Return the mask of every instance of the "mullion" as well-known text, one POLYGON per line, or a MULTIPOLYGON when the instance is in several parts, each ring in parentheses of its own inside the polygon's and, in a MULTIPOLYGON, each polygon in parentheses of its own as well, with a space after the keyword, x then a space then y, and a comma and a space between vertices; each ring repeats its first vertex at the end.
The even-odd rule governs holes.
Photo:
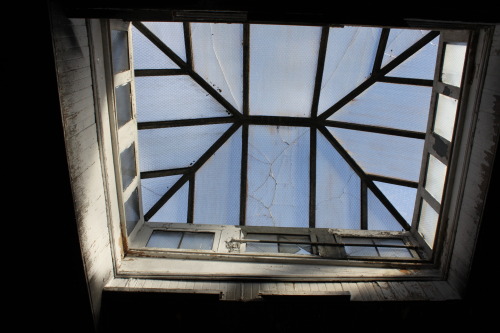
POLYGON ((368 230, 368 191, 366 181, 362 180, 360 182, 360 193, 361 199, 360 208, 361 212, 360 213, 360 229, 363 230, 368 230))
POLYGON ((323 74, 326 55, 328 41, 329 31, 329 26, 323 26, 322 31, 320 45, 318 55, 317 72, 316 70, 315 87, 313 96, 313 100, 311 112, 311 118, 316 118, 318 111, 318 107, 320 96, 321 86, 323 74))
POLYGON ((234 117, 213 117, 209 118, 205 118, 185 119, 172 120, 160 121, 140 122, 137 124, 138 130, 144 130, 165 128, 172 127, 195 126, 202 125, 217 124, 230 123, 234 123, 235 121, 234 117))
POLYGON ((244 227, 246 223, 246 208, 247 186, 248 159, 248 124, 242 124, 242 139, 241 164, 241 168, 240 173, 241 171, 240 186, 240 220, 239 224, 244 227))
POLYGON ((381 134, 391 135, 419 139, 425 139, 427 133, 414 131, 393 128, 371 125, 361 124, 346 122, 331 120, 323 120, 322 124, 329 127, 335 127, 347 129, 354 130, 369 132, 381 134))
POLYGON ((249 82, 250 60, 250 25, 247 23, 243 25, 243 115, 248 116, 249 114, 249 82))
POLYGON ((161 170, 145 171, 140 173, 141 180, 142 179, 155 178, 168 176, 179 175, 185 174, 185 173, 189 172, 190 168, 188 166, 187 168, 183 168, 169 169, 161 170))
POLYGON ((184 38, 185 43, 186 61, 188 67, 192 69, 193 69, 194 65, 193 64, 192 43, 191 33, 190 24, 189 22, 183 22, 184 38))
POLYGON ((388 28, 383 28, 381 34, 378 45, 377 51, 372 70, 372 74, 377 73, 380 69, 388 39, 390 33, 390 29, 388 28))
POLYGON ((408 78, 396 77, 388 76, 384 76, 378 80, 378 82, 389 83, 399 84, 412 85, 430 87, 434 86, 433 85, 433 80, 424 79, 408 78))
POLYGON ((309 198, 310 196, 309 205, 309 228, 315 228, 316 224, 316 177, 317 151, 316 153, 317 146, 317 131, 315 127, 311 127, 310 130, 310 137, 309 170, 310 175, 309 184, 309 198))
POLYGON ((189 183, 188 204, 187 223, 189 224, 193 224, 194 222, 194 206, 195 186, 195 173, 190 174, 189 183))
POLYGON ((134 75, 135 77, 156 76, 169 76, 184 75, 188 75, 188 72, 183 69, 135 69, 134 71, 134 75))

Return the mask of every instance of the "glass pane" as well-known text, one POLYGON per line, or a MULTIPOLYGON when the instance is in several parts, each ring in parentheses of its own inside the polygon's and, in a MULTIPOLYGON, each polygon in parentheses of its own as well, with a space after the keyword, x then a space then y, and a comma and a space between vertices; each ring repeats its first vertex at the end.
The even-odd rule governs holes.
POLYGON ((218 117, 228 116, 230 113, 210 95, 193 80, 188 76, 175 76, 141 77, 135 78, 135 90, 137 117, 139 122, 157 121, 183 119, 218 117))
POLYGON ((309 128, 297 127, 265 126, 249 126, 248 171, 248 177, 246 221, 246 225, 285 227, 308 227, 309 201, 309 128))
POLYGON ((179 68, 170 58, 157 47, 153 43, 134 27, 132 27, 133 53, 134 69, 164 69, 179 68))
POLYGON ((310 116, 317 64, 319 46, 321 35, 321 27, 272 25, 250 25, 250 114, 255 115, 289 116, 304 117, 310 116))
MULTIPOLYGON (((411 252, 408 249, 404 248, 377 247, 378 250, 381 257, 405 258, 412 258, 411 252)), ((382 244, 387 245, 405 245, 402 239, 373 239, 374 243, 378 245, 382 244)))
POLYGON ((435 70, 438 46, 439 44, 439 36, 438 36, 394 69, 387 74, 388 76, 420 79, 433 80, 435 70))
MULTIPOLYGON (((278 247, 278 243, 267 243, 248 242, 246 245, 246 252, 256 252, 275 253, 279 253, 278 247)), ((261 234, 250 234, 250 233, 246 235, 245 239, 259 240, 263 240, 276 241, 278 236, 277 235, 261 234)))
POLYGON ((446 43, 444 49, 444 56, 441 77, 441 82, 448 84, 458 87, 460 87, 462 76, 466 53, 467 45, 466 43, 446 43))
POLYGON ((225 225, 239 225, 240 201, 241 162, 241 128, 196 172, 194 206, 194 223, 225 225))
POLYGON ((130 82, 115 88, 116 108, 118 127, 120 128, 130 120, 132 119, 131 89, 130 82))
POLYGON ((450 142, 452 141, 454 127, 457 109, 458 103, 457 99, 452 98, 441 94, 438 94, 437 106, 436 110, 436 114, 434 122, 434 132, 436 133, 450 142))
POLYGON ((422 132, 426 131, 429 112, 429 107, 432 91, 432 87, 427 87, 411 85, 384 83, 376 83, 327 119, 348 122, 422 132))
POLYGON ((279 244, 279 252, 282 253, 296 254, 311 255, 312 253, 312 245, 308 244, 301 244, 298 242, 309 242, 311 241, 309 236, 282 235, 279 235, 278 238, 279 241, 293 242, 297 242, 297 244, 279 244))
POLYGON ((242 111, 243 87, 243 24, 237 24, 191 23, 191 32, 193 59, 193 64, 195 71, 214 87, 219 93, 237 109, 242 111))
POLYGON ((124 205, 125 211, 126 227, 127 231, 127 235, 130 235, 134 228, 137 224, 140 218, 138 189, 135 189, 124 205))
POLYGON ((323 112, 332 106, 356 87, 367 79, 371 74, 380 36, 382 29, 378 28, 352 27, 345 27, 343 28, 330 28, 321 87, 321 91, 318 109, 319 114, 323 112))
POLYGON ((114 74, 129 70, 130 66, 129 62, 128 39, 128 31, 111 30, 111 46, 112 50, 113 72, 114 74))
POLYGON ((141 171, 163 170, 188 167, 195 163, 205 152, 230 126, 230 124, 216 124, 214 125, 207 125, 165 128, 148 130, 142 130, 138 131, 138 136, 140 164, 141 171))
POLYGON ((429 205, 426 201, 422 200, 422 205, 421 210, 418 227, 418 231, 429 246, 432 250, 435 237, 437 225, 439 217, 438 213, 429 205))
POLYGON ((323 228, 360 229, 360 179, 338 152, 326 139, 322 134, 318 133, 317 138, 316 169, 316 227, 323 228))
POLYGON ((188 200, 189 186, 189 182, 187 182, 165 203, 149 221, 150 222, 177 223, 187 223, 188 200))
POLYGON ((183 234, 183 232, 157 231, 153 231, 153 232, 146 246, 147 247, 164 248, 168 248, 175 249, 179 248, 179 244, 183 234))
POLYGON ((422 30, 400 29, 391 29, 389 35, 382 62, 382 68, 389 63, 394 59, 427 34, 429 31, 422 30))
MULTIPOLYGON (((373 257, 378 257, 379 255, 375 246, 371 247, 357 246, 344 246, 347 256, 351 256, 366 257, 364 256, 373 257)), ((342 241, 346 244, 373 244, 372 239, 362 238, 352 238, 342 237, 342 241)))
POLYGON ((444 164, 432 155, 429 155, 428 169, 427 170, 425 185, 425 189, 439 202, 441 202, 444 187, 445 179, 447 168, 445 164, 444 164))
POLYGON ((141 22, 152 32, 165 44, 175 53, 183 60, 186 61, 186 55, 184 38, 184 34, 183 23, 179 22, 141 22))
POLYGON ((395 218, 376 196, 374 195, 372 191, 368 189, 368 230, 400 231, 404 230, 400 224, 395 218))
POLYGON ((409 187, 396 185, 382 182, 374 182, 376 185, 410 225, 413 218, 417 189, 409 187))
POLYGON ((374 133, 343 129, 339 128, 328 128, 329 130, 340 143, 351 155, 354 159, 367 173, 380 175, 407 180, 418 181, 419 179, 421 163, 423 152, 424 140, 396 136, 374 133))
POLYGON ((122 179, 123 191, 130 185, 137 174, 136 165, 135 144, 133 144, 120 153, 120 163, 122 179))
POLYGON ((141 192, 142 198, 143 212, 147 213, 152 206, 178 181, 182 175, 174 175, 176 176, 160 177, 141 179, 141 192))
POLYGON ((212 250, 214 238, 214 233, 203 233, 185 232, 183 237, 179 248, 182 249, 208 250, 212 250))

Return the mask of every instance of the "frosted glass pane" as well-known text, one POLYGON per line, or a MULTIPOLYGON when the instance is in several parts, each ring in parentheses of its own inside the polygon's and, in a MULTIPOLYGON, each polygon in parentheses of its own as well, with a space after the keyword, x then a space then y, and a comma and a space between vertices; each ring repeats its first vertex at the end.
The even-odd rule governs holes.
POLYGON ((191 23, 191 36, 192 42, 193 64, 195 71, 209 83, 228 101, 237 109, 242 112, 243 86, 243 24, 237 24, 191 23))
POLYGON ((134 69, 162 69, 179 68, 168 56, 157 47, 153 43, 134 27, 132 27, 133 53, 134 69))
POLYGON ((310 116, 317 64, 319 46, 321 34, 321 27, 269 25, 250 25, 250 114, 255 115, 287 116, 306 117, 310 116))
POLYGON ((214 233, 203 233, 185 232, 183 237, 179 248, 182 249, 208 250, 212 250, 214 237, 214 233))
POLYGON ((126 201, 124 205, 127 234, 128 236, 132 232, 134 228, 137 224, 140 218, 138 189, 135 189, 130 196, 126 201))
POLYGON ((309 128, 295 127, 260 126, 249 126, 248 164, 246 225, 285 227, 308 227, 309 205, 309 128))
POLYGON ((186 55, 184 37, 183 23, 179 22, 141 22, 152 32, 165 44, 175 53, 183 60, 186 61, 186 55))
POLYGON ((439 202, 441 202, 444 186, 447 168, 445 164, 444 164, 432 155, 429 155, 429 159, 428 166, 425 183, 425 189, 439 202))
POLYGON ((120 163, 122 179, 122 185, 124 190, 130 185, 137 174, 136 165, 135 145, 133 144, 120 153, 120 163))
POLYGON ((165 248, 178 249, 180 241, 183 235, 183 232, 179 232, 153 231, 150 238, 147 243, 146 247, 165 248))
POLYGON ((400 231, 404 230, 400 224, 395 218, 380 201, 373 193, 372 191, 368 189, 368 230, 400 231))
MULTIPOLYGON (((411 252, 408 249, 404 248, 377 247, 378 250, 381 257, 404 258, 412 258, 411 252)), ((373 239, 374 243, 378 245, 380 244, 387 245, 404 245, 404 242, 400 239, 373 239)))
POLYGON ((452 140, 455 121, 458 102, 456 99, 440 94, 439 93, 437 103, 436 114, 434 124, 434 130, 437 134, 451 142, 452 140))
POLYGON ((147 213, 151 208, 181 177, 183 175, 173 175, 175 176, 160 177, 141 179, 141 192, 142 198, 143 212, 147 213))
POLYGON ((438 36, 394 69, 387 74, 389 76, 420 79, 433 80, 436 63, 437 53, 439 42, 439 36, 438 36))
POLYGON ((396 185, 382 182, 374 182, 375 184, 409 224, 411 224, 413 217, 417 189, 409 187, 396 185))
POLYGON ((367 173, 380 175, 414 181, 418 181, 420 172, 421 162, 423 152, 424 140, 367 132, 357 131, 338 128, 327 128, 361 167, 367 173))
POLYGON ((435 237, 436 231, 439 215, 426 201, 422 200, 422 204, 420 216, 419 221, 418 230, 421 235, 426 242, 432 250, 435 237))
POLYGON ((316 166, 316 227, 323 228, 356 229, 360 229, 360 180, 357 175, 335 149, 326 139, 322 134, 317 134, 317 141, 316 166))
POLYGON ((188 200, 189 186, 189 182, 187 182, 165 203, 149 221, 150 222, 175 223, 183 223, 187 222, 188 200))
POLYGON ((320 98, 318 108, 320 114, 332 106, 369 77, 371 73, 382 29, 378 28, 352 27, 346 27, 342 28, 330 28, 326 54, 322 81, 320 98))
MULTIPOLYGON (((347 256, 353 256, 366 257, 364 256, 373 257, 378 257, 379 255, 375 246, 371 247, 367 246, 366 247, 362 246, 344 246, 347 256)), ((360 238, 351 238, 343 237, 342 239, 345 244, 373 244, 372 239, 360 238)))
MULTIPOLYGON (((279 253, 278 247, 278 243, 265 243, 248 242, 246 245, 246 252, 254 252, 275 253, 279 253)), ((245 238, 246 239, 258 240, 262 240, 277 241, 278 235, 258 234, 247 234, 245 238)))
POLYGON ((422 132, 426 131, 432 87, 427 87, 410 85, 383 83, 376 83, 327 119, 333 120, 401 129, 422 132))
POLYGON ((241 127, 206 163, 196 172, 194 206, 194 224, 239 225, 240 199, 241 163, 241 127))
POLYGON ((460 87, 461 82, 467 47, 466 43, 446 43, 444 49, 444 57, 441 76, 441 82, 452 85, 458 87, 460 87))
POLYGON ((126 84, 119 86, 115 88, 116 109, 118 128, 122 127, 125 124, 132 119, 131 89, 130 82, 126 83, 126 84))
POLYGON ((139 155, 140 167, 141 171, 163 170, 188 167, 196 162, 203 154, 230 126, 230 124, 216 124, 214 125, 207 125, 165 128, 138 131, 139 155))
POLYGON ((128 40, 128 35, 127 31, 111 30, 111 47, 112 51, 113 73, 115 74, 130 69, 129 59, 128 40))
POLYGON ((139 122, 202 118, 230 116, 230 113, 210 95, 194 81, 188 76, 175 76, 141 77, 135 78, 135 88, 137 117, 139 122))
POLYGON ((382 61, 382 68, 389 63, 398 56, 419 40, 427 34, 429 33, 429 31, 423 30, 399 29, 391 29, 389 35, 387 43, 382 61))

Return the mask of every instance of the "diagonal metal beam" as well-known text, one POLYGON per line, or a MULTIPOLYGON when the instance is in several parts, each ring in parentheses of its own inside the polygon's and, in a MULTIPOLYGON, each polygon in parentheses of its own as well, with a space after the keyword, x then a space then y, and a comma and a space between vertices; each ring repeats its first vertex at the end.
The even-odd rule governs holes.
POLYGON ((377 73, 380 69, 388 39, 390 33, 390 29, 388 28, 383 28, 380 37, 376 55, 375 58, 372 70, 372 74, 377 73))
POLYGON ((190 23, 188 22, 183 22, 184 38, 185 42, 186 62, 187 66, 192 69, 193 67, 193 62, 192 45, 191 30, 190 23))
POLYGON ((430 32, 403 52, 388 64, 375 73, 373 73, 370 77, 349 93, 341 99, 334 105, 321 114, 318 118, 325 120, 348 103, 371 86, 382 78, 388 73, 398 66, 439 35, 437 31, 430 32))
POLYGON ((424 140, 426 136, 426 133, 392 128, 378 126, 338 121, 329 120, 325 120, 321 123, 325 126, 341 128, 360 131, 391 135, 410 138, 420 139, 424 140))
POLYGON ((360 177, 361 181, 365 183, 367 188, 371 190, 374 195, 375 195, 394 217, 400 224, 405 230, 410 230, 410 226, 407 222, 395 208, 389 200, 385 196, 377 187, 364 171, 350 155, 333 136, 324 126, 319 126, 318 129, 330 143, 334 147, 350 166, 356 174, 360 177))
POLYGON ((173 169, 157 170, 141 172, 140 174, 140 178, 143 179, 153 178, 171 176, 176 175, 180 175, 186 173, 191 169, 189 168, 176 168, 178 169, 173 169))
POLYGON ((181 188, 185 183, 191 179, 194 175, 209 158, 234 134, 241 124, 235 123, 191 166, 188 172, 184 173, 182 177, 158 200, 144 216, 144 219, 147 221, 158 212, 159 209, 181 188))
POLYGON ((153 33, 142 23, 134 20, 133 25, 147 38, 165 54, 178 66, 183 70, 185 70, 188 75, 215 99, 230 112, 236 117, 240 118, 241 113, 230 103, 221 95, 207 82, 197 73, 191 67, 166 45, 153 33))
POLYGON ((325 25, 322 29, 318 58, 317 68, 315 81, 315 85, 313 97, 313 101, 311 111, 311 118, 316 118, 318 111, 318 107, 320 96, 321 87, 324 68, 326 54, 330 27, 325 25))
POLYGON ((163 121, 141 122, 138 123, 138 130, 143 130, 164 128, 173 127, 193 126, 215 124, 232 123, 236 122, 235 121, 234 117, 214 117, 210 118, 205 118, 187 119, 171 120, 163 121))

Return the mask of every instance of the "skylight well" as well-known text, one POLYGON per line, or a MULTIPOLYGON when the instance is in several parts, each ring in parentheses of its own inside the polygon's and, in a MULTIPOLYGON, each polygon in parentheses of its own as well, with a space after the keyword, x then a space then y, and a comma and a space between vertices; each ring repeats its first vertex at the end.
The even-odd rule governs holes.
POLYGON ((127 30, 111 30, 119 138, 128 133, 120 157, 126 227, 131 243, 153 248, 217 250, 214 244, 231 229, 230 245, 226 239, 225 252, 238 252, 259 253, 338 256, 336 251, 352 257, 420 258, 415 244, 404 237, 420 237, 431 250, 435 239, 454 129, 466 44, 446 43, 438 32, 428 30, 346 26, 340 27, 164 22, 134 22, 127 30), (133 69, 127 78, 117 84, 116 78, 133 69), (129 49, 130 64, 119 56, 129 49), (210 230, 224 230, 215 236, 207 234, 210 230))

